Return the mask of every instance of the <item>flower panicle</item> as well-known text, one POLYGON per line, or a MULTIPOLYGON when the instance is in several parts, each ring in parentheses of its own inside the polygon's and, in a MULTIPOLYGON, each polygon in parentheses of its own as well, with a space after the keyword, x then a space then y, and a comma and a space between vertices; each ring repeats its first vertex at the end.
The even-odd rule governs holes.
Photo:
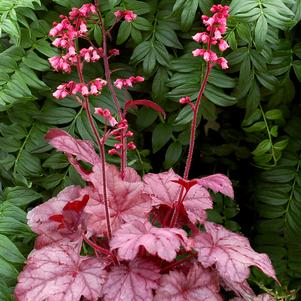
POLYGON ((221 53, 230 47, 227 42, 222 38, 222 35, 225 34, 227 27, 227 19, 229 15, 229 6, 224 6, 220 5, 213 5, 210 10, 213 14, 211 17, 203 15, 202 18, 203 23, 206 27, 206 32, 198 32, 191 38, 198 43, 202 43, 208 46, 205 48, 199 48, 192 51, 193 56, 201 56, 207 62, 213 64, 217 64, 223 69, 228 69, 228 63, 226 59, 217 55, 217 53, 210 49, 212 45, 217 45, 221 53))

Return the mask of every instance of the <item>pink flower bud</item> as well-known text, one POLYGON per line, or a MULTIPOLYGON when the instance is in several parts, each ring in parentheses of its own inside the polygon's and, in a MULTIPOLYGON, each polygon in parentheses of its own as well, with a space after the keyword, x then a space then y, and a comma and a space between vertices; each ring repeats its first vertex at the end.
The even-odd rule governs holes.
POLYGON ((121 143, 117 143, 115 144, 114 145, 115 149, 117 150, 122 149, 122 144, 121 143))
POLYGON ((109 155, 118 155, 118 151, 115 149, 110 149, 108 152, 109 155))
POLYGON ((222 69, 226 69, 230 68, 228 66, 228 62, 225 58, 221 57, 219 59, 218 57, 217 63, 220 65, 222 69))
POLYGON ((192 51, 193 56, 203 56, 205 51, 204 49, 196 49, 192 51))
POLYGON ((111 49, 111 51, 110 49, 108 53, 109 55, 110 56, 116 56, 120 54, 119 50, 117 49, 111 49))
POLYGON ((103 109, 101 108, 95 108, 94 114, 98 115, 103 116, 103 109))
POLYGON ((137 149, 136 148, 136 147, 135 143, 131 141, 131 143, 130 141, 127 145, 128 149, 133 150, 137 149))
POLYGON ((130 22, 131 22, 137 18, 137 16, 134 12, 133 14, 133 11, 128 10, 127 12, 126 10, 124 15, 125 21, 130 22))
POLYGON ((126 134, 127 137, 131 137, 135 134, 131 131, 128 131, 126 134))
POLYGON ((219 45, 219 50, 223 52, 224 51, 228 48, 229 48, 229 47, 228 43, 224 40, 220 40, 219 44, 218 47, 219 45))
POLYGON ((180 98, 179 102, 182 104, 186 104, 191 102, 191 101, 189 96, 185 96, 187 97, 180 98))

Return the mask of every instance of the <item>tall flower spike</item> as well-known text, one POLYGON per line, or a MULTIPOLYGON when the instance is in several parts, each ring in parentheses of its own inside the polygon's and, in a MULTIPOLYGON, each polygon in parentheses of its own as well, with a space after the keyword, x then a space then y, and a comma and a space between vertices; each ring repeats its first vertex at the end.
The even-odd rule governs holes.
POLYGON ((228 68, 227 60, 222 57, 218 57, 216 53, 210 49, 212 45, 218 45, 219 50, 222 52, 226 50, 229 46, 227 42, 222 39, 222 34, 224 34, 226 30, 226 24, 228 15, 229 6, 215 5, 211 9, 213 16, 209 17, 204 15, 202 16, 202 20, 206 28, 207 32, 200 32, 192 36, 193 40, 199 43, 207 44, 207 48, 200 48, 192 51, 193 56, 202 56, 205 61, 213 64, 218 63, 223 70, 228 68))

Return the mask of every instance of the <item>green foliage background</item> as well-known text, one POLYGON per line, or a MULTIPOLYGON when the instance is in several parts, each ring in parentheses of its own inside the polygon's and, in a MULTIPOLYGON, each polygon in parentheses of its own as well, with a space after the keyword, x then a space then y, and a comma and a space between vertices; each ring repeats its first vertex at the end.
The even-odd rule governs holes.
MULTIPOLYGON (((231 47, 226 53, 230 68, 227 72, 214 68, 205 91, 200 114, 197 145, 193 165, 192 176, 196 177, 222 171, 234 181, 236 193, 236 203, 216 196, 216 208, 209 213, 210 218, 235 231, 240 230, 249 236, 255 249, 270 254, 283 287, 273 287, 280 300, 293 300, 301 287, 301 178, 300 164, 301 144, 301 110, 296 89, 301 79, 301 41, 300 36, 301 0, 234 0, 221 2, 231 7, 226 38, 231 47)), ((64 157, 52 149, 43 138, 48 129, 54 127, 63 128, 73 135, 86 139, 93 139, 86 117, 79 105, 71 99, 56 101, 50 95, 56 86, 71 79, 76 80, 76 73, 65 75, 55 73, 50 70, 47 59, 57 53, 47 35, 53 21, 74 6, 79 6, 86 2, 79 0, 46 0, 0 0, 0 234, 0 300, 13 300, 11 294, 18 274, 27 255, 33 247, 34 235, 26 224, 26 213, 30 208, 51 197, 64 187, 73 184, 85 185, 64 157)), ((182 173, 189 140, 189 128, 192 115, 188 106, 184 107, 178 103, 179 98, 188 95, 195 101, 203 75, 204 63, 190 54, 198 46, 190 37, 201 30, 200 16, 207 13, 215 1, 209 0, 103 0, 99 2, 108 28, 114 21, 113 12, 119 9, 131 9, 139 16, 131 23, 123 22, 113 30, 110 47, 120 49, 121 55, 111 62, 112 78, 142 75, 148 80, 128 92, 127 97, 152 99, 163 107, 168 116, 165 121, 155 112, 145 107, 132 111, 129 119, 138 145, 138 152, 130 154, 129 164, 143 173, 150 171, 155 172, 172 167, 182 173)), ((92 98, 90 104, 114 109, 109 91, 105 90, 101 98, 92 98)), ((95 63, 86 68, 85 77, 91 79, 104 75, 101 64, 95 63)), ((101 29, 93 23, 89 34, 99 46, 102 42, 101 29)), ((250 279, 255 284, 272 286, 263 276, 255 272, 250 279)), ((121 104, 125 97, 117 90, 121 104)))

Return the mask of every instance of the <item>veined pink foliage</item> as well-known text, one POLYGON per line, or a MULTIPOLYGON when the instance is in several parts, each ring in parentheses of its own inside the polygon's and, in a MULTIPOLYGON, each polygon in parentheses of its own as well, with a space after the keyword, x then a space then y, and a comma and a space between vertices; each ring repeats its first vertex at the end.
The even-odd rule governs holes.
POLYGON ((251 247, 248 239, 240 235, 230 231, 219 225, 207 222, 205 225, 206 233, 201 233, 194 238, 195 243, 194 248, 198 253, 198 259, 204 267, 209 267, 215 264, 220 276, 228 281, 235 282, 244 282, 249 276, 250 273, 249 266, 255 266, 262 270, 267 275, 277 280, 275 273, 270 260, 266 254, 260 254, 255 252, 251 247))
POLYGON ((222 174, 216 174, 205 177, 196 180, 199 185, 208 189, 208 188, 215 192, 215 193, 219 192, 233 199, 234 197, 234 193, 233 189, 232 184, 229 178, 222 174))
MULTIPOLYGON (((180 185, 174 182, 175 180, 182 179, 171 168, 169 171, 157 174, 150 174, 145 175, 143 179, 145 183, 144 192, 151 197, 153 206, 167 205, 172 208, 176 204, 179 199, 180 192, 182 188, 180 185)), ((202 223, 206 220, 207 215, 205 210, 213 207, 211 196, 208 191, 204 188, 198 185, 195 185, 188 191, 183 201, 184 210, 185 209, 189 219, 194 223, 198 221, 202 223)))
POLYGON ((107 273, 105 270, 105 264, 100 260, 92 257, 80 256, 72 246, 66 245, 53 244, 45 247, 39 250, 32 251, 27 260, 27 265, 19 277, 19 281, 16 287, 15 296, 17 301, 47 300, 48 301, 79 301, 82 296, 91 301, 96 301, 103 295, 103 285, 107 277, 107 273))
POLYGON ((62 130, 53 128, 54 129, 50 129, 45 137, 48 142, 54 147, 58 150, 70 155, 76 156, 77 159, 90 163, 91 165, 95 165, 100 162, 99 157, 95 151, 93 145, 90 141, 85 141, 78 139, 74 138, 66 132, 62 130))
POLYGON ((108 279, 104 286, 104 301, 120 301, 124 300, 147 301, 153 301, 153 290, 157 288, 159 280, 161 276, 159 267, 150 261, 145 259, 137 258, 127 264, 122 264, 118 266, 113 267, 111 271, 108 276, 108 279))
POLYGON ((187 275, 180 271, 171 271, 167 274, 163 275, 160 280, 160 285, 156 292, 156 297, 155 295, 154 301, 185 301, 189 300, 194 301, 221 301, 223 300, 219 292, 220 288, 218 278, 215 272, 205 269, 200 265, 194 264, 189 271, 187 275))
POLYGON ((47 245, 51 244, 55 242, 61 242, 63 241, 77 248, 81 248, 82 237, 81 236, 81 231, 77 228, 72 231, 58 231, 58 223, 50 219, 51 216, 58 215, 62 214, 64 208, 69 201, 76 200, 82 198, 86 192, 85 190, 78 186, 68 186, 55 197, 52 198, 46 202, 34 208, 27 214, 28 224, 34 232, 39 235, 36 241, 35 248, 41 248, 47 245))
MULTIPOLYGON (((125 172, 125 180, 121 179, 120 173, 116 167, 112 165, 106 165, 106 173, 110 175, 107 180, 107 195, 109 202, 109 210, 113 231, 117 230, 123 223, 135 220, 145 221, 148 217, 149 213, 151 210, 151 202, 149 197, 143 193, 143 183, 137 173, 133 169, 127 168, 125 172)), ((95 200, 90 201, 84 211, 90 214, 87 220, 88 227, 96 234, 101 235, 106 231, 105 216, 103 191, 101 186, 102 182, 101 177, 102 173, 102 169, 100 165, 94 165, 92 172, 87 178, 87 179, 95 188, 99 197, 95 200)))
POLYGON ((170 262, 170 261, 174 260, 181 246, 186 247, 188 242, 186 233, 184 230, 176 228, 158 228, 153 226, 148 221, 142 222, 136 220, 122 225, 120 229, 115 232, 110 244, 112 250, 117 249, 119 258, 126 260, 133 260, 137 255, 140 247, 143 246, 148 252, 154 256, 158 256, 163 259, 170 262))

